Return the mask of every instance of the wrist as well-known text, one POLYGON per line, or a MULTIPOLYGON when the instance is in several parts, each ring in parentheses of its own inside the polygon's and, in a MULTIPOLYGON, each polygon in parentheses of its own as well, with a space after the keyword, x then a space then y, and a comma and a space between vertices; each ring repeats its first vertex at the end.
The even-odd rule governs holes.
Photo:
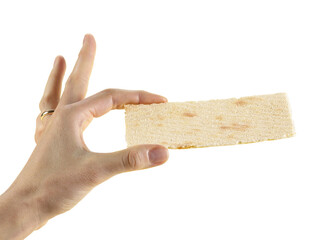
POLYGON ((36 199, 36 192, 31 189, 26 188, 23 190, 10 189, 0 196, 0 239, 23 239, 35 230, 41 227, 42 225, 36 199))

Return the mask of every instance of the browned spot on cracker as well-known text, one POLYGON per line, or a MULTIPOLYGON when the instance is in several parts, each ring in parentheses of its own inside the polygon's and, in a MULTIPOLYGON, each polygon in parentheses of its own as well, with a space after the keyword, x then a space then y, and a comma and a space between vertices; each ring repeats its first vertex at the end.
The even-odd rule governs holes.
POLYGON ((198 116, 194 113, 186 112, 182 114, 184 115, 183 116, 189 117, 193 117, 198 116))
POLYGON ((196 146, 191 145, 192 143, 188 144, 186 144, 177 146, 176 148, 179 149, 183 149, 196 148, 196 146))
POLYGON ((234 123, 230 125, 228 125, 220 126, 221 129, 226 130, 234 130, 243 131, 248 130, 246 129, 250 127, 249 126, 244 124, 240 124, 234 123))
POLYGON ((160 123, 156 125, 158 126, 159 127, 165 126, 164 125, 160 123))
POLYGON ((157 120, 164 120, 166 118, 162 115, 158 114, 157 116, 157 120))
POLYGON ((223 120, 223 117, 220 115, 219 115, 214 118, 220 121, 223 120))
POLYGON ((243 106, 249 104, 247 102, 241 99, 237 99, 239 100, 235 101, 235 104, 238 106, 243 106))
POLYGON ((240 124, 234 123, 233 126, 235 127, 244 128, 248 128, 249 126, 245 124, 240 124))

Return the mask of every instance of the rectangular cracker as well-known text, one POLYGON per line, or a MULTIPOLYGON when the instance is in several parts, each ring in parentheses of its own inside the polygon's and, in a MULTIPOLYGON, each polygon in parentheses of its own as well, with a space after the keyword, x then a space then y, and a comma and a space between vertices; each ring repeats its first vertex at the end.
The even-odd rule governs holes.
POLYGON ((294 129, 288 104, 287 98, 285 93, 279 93, 275 94, 245 97, 237 99, 235 98, 220 100, 180 102, 171 102, 158 104, 144 105, 125 105, 126 135, 126 139, 128 146, 140 144, 160 144, 173 149, 230 145, 245 143, 249 143, 286 138, 294 135, 294 129))

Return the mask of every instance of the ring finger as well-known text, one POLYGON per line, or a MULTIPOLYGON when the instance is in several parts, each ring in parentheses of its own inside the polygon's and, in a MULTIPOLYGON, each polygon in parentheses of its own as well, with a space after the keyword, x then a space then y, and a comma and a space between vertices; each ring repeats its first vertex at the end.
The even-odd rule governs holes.
POLYGON ((65 59, 61 56, 59 56, 55 59, 53 68, 49 76, 43 95, 39 104, 39 108, 41 112, 38 116, 37 120, 36 137, 35 135, 36 143, 49 119, 49 115, 45 115, 41 121, 41 113, 48 110, 54 110, 57 106, 59 102, 61 94, 62 83, 66 68, 65 59))

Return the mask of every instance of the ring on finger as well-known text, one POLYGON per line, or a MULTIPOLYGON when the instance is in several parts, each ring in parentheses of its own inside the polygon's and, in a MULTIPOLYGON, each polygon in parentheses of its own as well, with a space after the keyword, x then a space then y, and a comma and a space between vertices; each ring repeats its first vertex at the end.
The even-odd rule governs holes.
POLYGON ((41 117, 41 121, 46 115, 52 115, 54 113, 54 109, 50 109, 50 110, 43 111, 40 116, 41 117))

